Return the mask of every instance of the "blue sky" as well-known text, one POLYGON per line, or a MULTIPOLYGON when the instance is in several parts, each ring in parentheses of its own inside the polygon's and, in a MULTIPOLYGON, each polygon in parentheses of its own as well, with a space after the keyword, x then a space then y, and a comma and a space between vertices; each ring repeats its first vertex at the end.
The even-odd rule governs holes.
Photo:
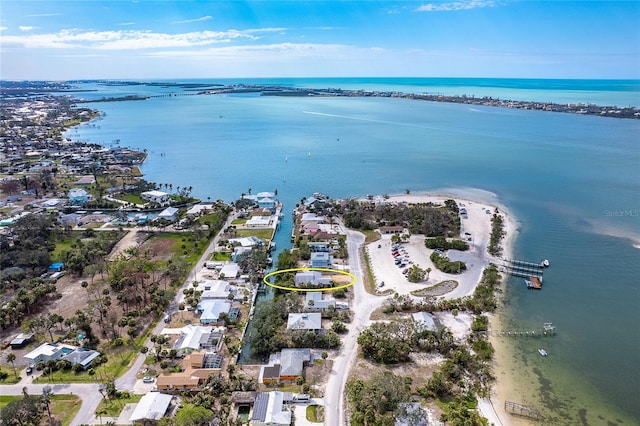
POLYGON ((55 1, 3 0, 0 4, 0 79, 91 79, 267 77, 330 77, 363 76, 559 78, 640 78, 640 1, 501 1, 495 0, 425 1, 216 1, 102 1, 80 0, 55 1))

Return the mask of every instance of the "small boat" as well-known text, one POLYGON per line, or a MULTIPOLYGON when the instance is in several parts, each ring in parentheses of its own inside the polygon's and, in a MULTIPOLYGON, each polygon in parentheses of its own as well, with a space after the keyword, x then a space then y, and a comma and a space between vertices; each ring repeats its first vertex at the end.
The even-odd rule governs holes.
POLYGON ((527 288, 532 289, 536 289, 538 290, 542 288, 542 284, 541 279, 535 276, 531 276, 530 279, 524 279, 525 285, 526 283, 527 288))
POLYGON ((544 267, 546 267, 544 268, 549 267, 550 263, 548 259, 545 259, 541 261, 540 266, 544 267))
POLYGON ((546 356, 548 355, 547 352, 543 349, 538 349, 539 354, 542 356, 546 356))

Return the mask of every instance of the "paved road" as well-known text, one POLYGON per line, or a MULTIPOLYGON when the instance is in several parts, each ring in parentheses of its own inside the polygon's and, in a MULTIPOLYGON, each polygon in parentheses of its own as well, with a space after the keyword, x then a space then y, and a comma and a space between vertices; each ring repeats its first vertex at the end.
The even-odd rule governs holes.
POLYGON ((6 385, 0 386, 0 395, 21 395, 25 386, 29 394, 34 395, 41 395, 44 388, 50 387, 54 394, 72 394, 81 396, 81 406, 79 411, 71 423, 71 426, 76 426, 84 424, 90 424, 95 422, 95 411, 101 400, 102 396, 99 391, 99 384, 36 384, 38 385, 20 383, 15 385, 6 385))
MULTIPOLYGON (((71 423, 71 426, 76 426, 86 424, 98 424, 99 420, 95 417, 95 411, 102 398, 98 384, 56 384, 52 385, 44 384, 25 384, 30 378, 24 377, 22 381, 15 385, 0 385, 0 395, 22 395, 23 389, 26 385, 29 394, 40 395, 45 387, 50 386, 54 394, 75 394, 81 397, 81 405, 80 410, 71 423)), ((136 385, 138 372, 142 366, 146 357, 144 354, 139 354, 129 369, 115 381, 117 389, 131 392, 142 387, 136 385)), ((189 274, 182 287, 177 290, 176 298, 169 309, 177 310, 178 300, 183 296, 182 290, 192 284, 198 271, 203 268, 209 256, 215 249, 219 240, 219 235, 217 235, 189 274)), ((152 334, 159 334, 166 324, 161 320, 154 329, 152 334)), ((233 219, 233 215, 230 215, 222 229, 227 228, 233 219)), ((151 342, 147 341, 146 346, 152 348, 151 342)))
POLYGON ((333 364, 327 384, 324 397, 325 407, 325 424, 331 426, 348 424, 348 420, 345 416, 345 405, 344 397, 347 378, 351 367, 356 357, 358 348, 357 339, 361 330, 370 324, 370 316, 375 309, 383 304, 386 298, 372 295, 365 291, 363 279, 363 271, 360 265, 360 257, 359 250, 365 240, 364 235, 356 231, 347 230, 347 243, 349 255, 350 270, 356 277, 356 282, 354 286, 355 296, 353 304, 354 316, 348 334, 343 338, 340 353, 337 358, 333 360, 333 364))

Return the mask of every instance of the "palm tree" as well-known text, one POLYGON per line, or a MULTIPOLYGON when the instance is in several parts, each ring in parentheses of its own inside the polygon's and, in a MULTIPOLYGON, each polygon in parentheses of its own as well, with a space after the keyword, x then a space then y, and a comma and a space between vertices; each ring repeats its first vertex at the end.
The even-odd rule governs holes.
POLYGON ((14 375, 17 376, 16 368, 15 367, 14 362, 16 359, 16 355, 13 353, 8 353, 5 360, 11 364, 14 371, 14 375))
POLYGON ((432 270, 429 266, 427 269, 426 267, 427 278, 426 276, 427 281, 429 279, 429 275, 432 270))

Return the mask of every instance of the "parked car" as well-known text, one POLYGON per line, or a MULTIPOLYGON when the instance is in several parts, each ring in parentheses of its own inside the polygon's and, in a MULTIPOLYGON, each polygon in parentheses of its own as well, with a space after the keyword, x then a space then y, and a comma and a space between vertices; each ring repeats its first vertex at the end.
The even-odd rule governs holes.
POLYGON ((33 370, 33 367, 32 366, 28 366, 26 369, 26 374, 28 375, 32 374, 33 370))
POLYGON ((150 376, 146 376, 144 377, 143 378, 143 383, 153 383, 154 381, 154 377, 150 376))

